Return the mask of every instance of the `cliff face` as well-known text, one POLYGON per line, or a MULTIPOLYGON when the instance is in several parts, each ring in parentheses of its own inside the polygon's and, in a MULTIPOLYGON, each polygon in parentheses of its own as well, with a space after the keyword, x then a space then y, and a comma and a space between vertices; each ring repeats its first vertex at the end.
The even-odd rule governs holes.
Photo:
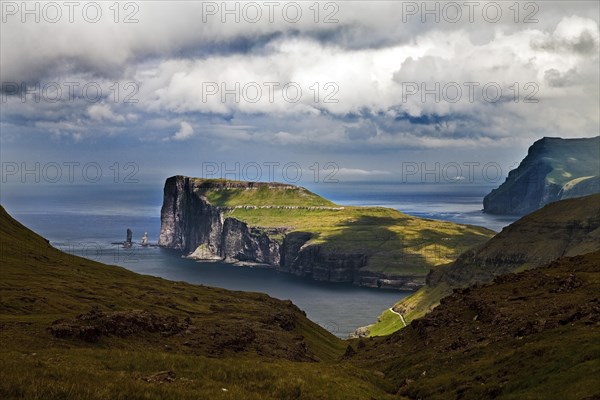
POLYGON ((341 207, 301 187, 283 184, 200 179, 175 175, 165 182, 159 245, 180 250, 190 258, 242 264, 252 263, 321 281, 344 282, 365 286, 414 290, 425 284, 425 278, 429 268, 451 261, 458 255, 458 250, 482 243, 495 233, 484 228, 416 218, 401 213, 395 210, 378 207, 341 207), (434 255, 431 249, 440 249, 434 255))
POLYGON ((305 238, 307 242, 310 236, 305 236, 301 233, 299 234, 291 234, 284 241, 281 270, 287 272, 297 275, 311 278, 317 280, 339 282, 351 282, 357 284, 361 284, 360 279, 360 269, 365 266, 367 257, 363 254, 357 253, 345 253, 332 251, 319 245, 309 245, 299 244, 305 238))
POLYGON ((528 154, 516 169, 511 171, 506 180, 499 188, 495 189, 485 197, 483 203, 485 212, 492 214, 523 215, 534 211, 550 203, 564 199, 588 195, 600 192, 600 137, 586 139, 576 139, 544 138, 534 143, 529 149, 528 154))
POLYGON ((223 226, 220 255, 226 262, 235 262, 239 261, 246 262, 256 262, 276 266, 280 264, 280 246, 278 242, 272 239, 265 233, 249 229, 246 223, 233 218, 226 218, 223 226))
POLYGON ((423 276, 395 276, 372 272, 364 268, 368 263, 369 255, 361 252, 341 252, 316 244, 305 245, 312 237, 312 233, 302 232, 292 232, 285 236, 281 250, 281 260, 280 269, 285 272, 322 281, 343 282, 350 282, 356 285, 381 288, 389 288, 407 290, 416 290, 423 285, 423 276))
POLYGON ((224 221, 220 212, 197 193, 191 179, 177 176, 167 179, 164 189, 163 205, 161 211, 161 230, 158 245, 170 248, 179 249, 185 252, 191 253, 197 250, 206 258, 218 258, 220 254, 223 225, 224 221), (202 244, 202 248, 197 247, 202 244))
POLYGON ((210 204, 202 194, 200 188, 192 178, 176 176, 168 179, 165 184, 163 205, 161 211, 161 230, 159 240, 159 245, 164 247, 182 250, 192 258, 210 260, 223 260, 227 262, 248 261, 276 266, 280 263, 279 248, 279 243, 269 238, 267 234, 250 229, 246 223, 233 218, 224 218, 222 210, 210 204))

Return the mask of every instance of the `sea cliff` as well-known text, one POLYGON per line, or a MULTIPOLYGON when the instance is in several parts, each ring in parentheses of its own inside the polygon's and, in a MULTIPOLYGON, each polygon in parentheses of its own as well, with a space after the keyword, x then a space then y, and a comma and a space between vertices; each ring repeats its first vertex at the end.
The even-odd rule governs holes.
POLYGON ((525 215, 555 201, 600 193, 600 137, 573 139, 552 138, 546 137, 537 141, 530 147, 526 156, 517 168, 509 172, 508 176, 503 184, 489 193, 483 200, 484 212, 491 214, 516 215, 525 215))

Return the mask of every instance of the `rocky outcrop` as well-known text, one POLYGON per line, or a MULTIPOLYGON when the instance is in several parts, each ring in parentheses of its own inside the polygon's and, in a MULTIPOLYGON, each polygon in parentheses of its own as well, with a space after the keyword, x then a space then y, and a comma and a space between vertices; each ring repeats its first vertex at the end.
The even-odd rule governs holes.
POLYGON ((172 336, 186 330, 192 322, 188 317, 183 322, 173 315, 165 316, 142 310, 136 310, 113 312, 103 312, 98 308, 94 308, 89 312, 78 316, 73 320, 55 320, 48 330, 52 335, 58 338, 78 338, 90 342, 96 342, 103 336, 127 337, 133 335, 142 335, 148 333, 159 333, 165 337, 172 336))
POLYGON ((220 253, 221 236, 223 225, 223 218, 219 210, 211 205, 206 199, 199 195, 193 181, 189 178, 177 176, 167 179, 165 184, 163 202, 161 213, 161 230, 159 238, 159 245, 165 247, 181 250, 190 253, 197 250, 202 243, 202 254, 208 258, 218 258, 220 253))
MULTIPOLYGON (((397 277, 374 273, 363 269, 367 264, 369 255, 363 252, 343 251, 329 248, 321 244, 309 243, 313 233, 294 231, 288 228, 265 228, 248 226, 246 222, 230 217, 224 218, 225 213, 232 207, 222 208, 213 206, 203 194, 207 184, 221 185, 218 189, 222 189, 227 182, 211 182, 180 176, 167 179, 164 190, 164 198, 161 214, 161 228, 159 246, 181 250, 191 258, 203 260, 218 260, 230 263, 247 263, 258 264, 285 272, 321 281, 344 282, 371 287, 410 290, 415 290, 424 284, 424 277, 401 276, 397 277)), ((233 188, 255 187, 257 183, 232 182, 233 188)))
MULTIPOLYGON (((324 247, 319 245, 304 245, 298 246, 301 239, 301 235, 292 234, 290 239, 286 238, 284 241, 284 263, 281 264, 281 270, 297 275, 303 276, 322 281, 347 282, 356 282, 360 268, 366 264, 366 258, 365 254, 343 253, 330 251, 324 247), (293 242, 288 245, 289 241, 293 242)), ((304 236, 308 242, 310 236, 304 236)))
POLYGON ((278 242, 270 238, 266 233, 259 230, 249 228, 247 224, 234 218, 226 218, 223 224, 220 253, 221 257, 227 262, 235 262, 239 261, 246 262, 254 262, 267 264, 272 266, 276 266, 280 264, 280 246, 278 242))
MULTIPOLYGON (((192 258, 207 260, 222 260, 228 262, 251 262, 278 266, 280 261, 279 243, 268 236, 265 232, 247 227, 246 223, 233 218, 223 218, 223 210, 210 204, 202 194, 201 188, 197 181, 191 178, 180 176, 168 178, 165 184, 163 204, 161 211, 161 230, 159 240, 159 245, 164 247, 182 250, 192 258)), ((235 182, 237 188, 241 183, 235 182)))
POLYGON ((519 215, 528 214, 550 203, 560 200, 588 195, 600 192, 600 137, 580 139, 543 138, 535 142, 529 149, 528 154, 516 169, 509 172, 507 179, 499 188, 495 189, 483 199, 484 212, 492 214, 519 215))

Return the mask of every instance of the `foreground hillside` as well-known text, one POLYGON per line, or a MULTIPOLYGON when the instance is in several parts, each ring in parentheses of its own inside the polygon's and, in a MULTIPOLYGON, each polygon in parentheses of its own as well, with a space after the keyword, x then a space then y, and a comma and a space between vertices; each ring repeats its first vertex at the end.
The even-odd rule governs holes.
POLYGON ((406 328, 390 336, 363 340, 352 359, 355 364, 370 368, 381 368, 387 378, 399 388, 398 393, 411 399, 516 399, 569 399, 590 400, 600 398, 600 340, 600 251, 581 256, 561 259, 546 266, 520 273, 497 277, 492 284, 457 290, 428 315, 414 321, 406 328))
POLYGON ((498 188, 494 190, 485 197, 483 203, 485 213, 500 214, 523 215, 534 211, 550 203, 560 200, 600 193, 600 136, 592 138, 568 139, 545 137, 535 142, 530 148, 526 157, 515 170, 510 171, 506 181, 498 188))
POLYGON ((310 321, 294 305, 261 294, 237 292, 186 284, 137 274, 69 255, 52 248, 48 242, 12 219, 0 207, 0 227, 2 270, 0 285, 0 399, 10 399, 372 399, 597 399, 600 395, 596 379, 600 372, 599 322, 600 252, 565 259, 537 269, 498 277, 490 285, 458 290, 426 317, 412 322, 409 327, 387 337, 341 341, 310 321))
MULTIPOLYGON (((480 282, 489 282, 499 275, 544 265, 563 256, 572 256, 600 250, 600 194, 573 199, 565 200, 551 204, 518 220, 484 244, 462 253, 455 262, 433 269, 427 279, 427 284, 417 292, 396 304, 393 308, 408 322, 423 315, 435 307, 443 297, 452 292, 452 288, 464 287, 480 282)), ((397 316, 387 309, 379 318, 379 322, 370 328, 370 334, 375 335, 389 334, 405 326, 397 316)))
POLYGON ((203 179, 175 176, 166 180, 161 215, 160 245, 183 250, 194 258, 224 260, 228 262, 253 262, 294 274, 324 281, 349 282, 359 285, 414 290, 422 286, 430 268, 453 261, 463 251, 486 241, 494 232, 484 228, 413 217, 388 208, 376 207, 340 207, 301 187, 274 183, 261 183, 203 179))
POLYGON ((236 292, 169 281, 133 273, 122 268, 105 265, 63 253, 51 247, 48 242, 14 220, 0 207, 1 268, 0 293, 0 399, 155 399, 242 398, 246 399, 317 398, 350 399, 387 398, 381 378, 368 371, 360 371, 350 366, 343 368, 332 364, 345 350, 343 342, 306 318, 303 312, 289 302, 276 300, 263 294, 236 292))

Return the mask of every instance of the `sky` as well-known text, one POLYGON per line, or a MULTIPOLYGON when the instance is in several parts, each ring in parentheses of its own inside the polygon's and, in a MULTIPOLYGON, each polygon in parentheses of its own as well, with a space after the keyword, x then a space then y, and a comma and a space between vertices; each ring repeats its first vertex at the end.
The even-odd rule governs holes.
POLYGON ((391 180, 438 182, 473 181, 498 182, 525 157, 529 145, 545 136, 569 138, 599 135, 599 5, 598 1, 446 2, 363 1, 255 2, 144 1, 120 2, 19 2, 1 1, 0 62, 1 99, 0 134, 3 183, 62 182, 103 180, 157 182, 175 174, 248 180, 306 182, 391 180))

